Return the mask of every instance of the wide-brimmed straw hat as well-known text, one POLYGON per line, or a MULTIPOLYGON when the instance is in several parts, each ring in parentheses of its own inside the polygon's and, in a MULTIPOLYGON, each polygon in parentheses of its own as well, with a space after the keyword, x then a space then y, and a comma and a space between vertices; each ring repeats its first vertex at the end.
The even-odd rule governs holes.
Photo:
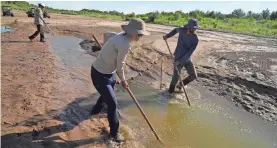
POLYGON ((133 18, 135 19, 131 19, 127 25, 121 25, 121 27, 124 31, 125 32, 130 35, 150 35, 150 32, 147 31, 145 26, 145 22, 142 20, 138 18, 133 18))

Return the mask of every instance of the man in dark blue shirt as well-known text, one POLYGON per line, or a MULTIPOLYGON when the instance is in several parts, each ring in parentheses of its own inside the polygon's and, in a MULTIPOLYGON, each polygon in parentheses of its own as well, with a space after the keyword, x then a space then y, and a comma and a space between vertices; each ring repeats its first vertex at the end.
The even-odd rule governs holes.
MULTIPOLYGON (((169 92, 173 94, 176 85, 179 79, 179 73, 183 67, 185 67, 189 76, 187 77, 183 80, 182 81, 185 86, 197 78, 197 74, 194 66, 191 60, 191 56, 192 54, 195 50, 198 44, 198 38, 196 34, 195 35, 195 30, 199 28, 197 19, 189 19, 188 23, 182 27, 176 28, 164 36, 163 37, 164 41, 171 37, 178 33, 179 33, 178 41, 176 49, 174 53, 174 72, 171 83, 170 84, 169 92), (177 66, 178 72, 176 69, 177 66)), ((181 81, 177 88, 181 89, 181 81)))

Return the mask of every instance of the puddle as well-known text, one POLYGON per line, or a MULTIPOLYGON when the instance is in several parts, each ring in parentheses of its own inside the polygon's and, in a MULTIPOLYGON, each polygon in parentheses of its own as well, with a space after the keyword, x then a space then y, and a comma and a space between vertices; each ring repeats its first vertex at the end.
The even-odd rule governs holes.
POLYGON ((7 26, 1 26, 1 33, 8 32, 9 32, 13 31, 11 27, 7 26))
MULTIPOLYGON (((80 44, 83 40, 83 39, 72 36, 54 36, 48 35, 48 37, 50 41, 50 47, 53 51, 60 59, 64 65, 68 68, 72 69, 76 68, 81 69, 86 69, 84 70, 90 73, 90 69, 92 64, 96 59, 97 55, 97 53, 82 49, 80 45, 80 44)), ((126 76, 127 79, 134 77, 138 75, 138 72, 134 71, 129 68, 126 68, 127 73, 126 76)))
MULTIPOLYGON (((172 99, 168 101, 163 100, 161 104, 161 92, 164 96, 165 93, 154 90, 145 86, 138 86, 133 84, 131 88, 148 117, 155 128, 168 147, 177 148, 182 147, 194 148, 213 147, 236 148, 268 148, 277 147, 276 144, 277 132, 276 127, 270 123, 266 123, 255 116, 238 108, 234 107, 226 100, 220 101, 216 99, 224 99, 201 90, 201 94, 198 90, 189 87, 187 91, 192 103, 192 107, 188 107, 187 102, 183 100, 172 99), (202 99, 204 95, 206 99, 202 99)), ((132 100, 127 93, 119 92, 117 95, 119 100, 118 103, 123 113, 128 115, 129 119, 129 124, 136 133, 137 138, 140 142, 144 143, 145 147, 160 147, 160 145, 157 141, 132 100)))
POLYGON ((70 36, 54 36, 48 35, 48 37, 50 41, 50 45, 54 53, 60 58, 63 63, 67 68, 80 67, 91 67, 92 64, 96 57, 86 54, 85 55, 85 51, 81 49, 79 43, 83 41, 82 39, 76 37, 70 36))
MULTIPOLYGON (((215 148, 219 147, 226 148, 269 148, 276 147, 277 131, 276 125, 270 123, 266 123, 260 118, 237 107, 231 102, 212 93, 201 87, 189 87, 187 90, 191 100, 192 107, 188 107, 186 101, 182 100, 178 100, 173 97, 169 97, 165 95, 167 93, 155 90, 138 82, 130 84, 131 89, 135 95, 156 130, 168 147, 177 148, 200 148, 211 147, 215 148), (172 98, 168 102, 168 98, 172 98)), ((79 44, 83 39, 70 36, 48 36, 50 41, 50 46, 53 51, 67 68, 75 72, 77 68, 83 73, 89 77, 91 65, 96 58, 96 56, 87 55, 85 50, 81 49, 79 44)), ((117 93, 119 108, 127 120, 121 121, 129 126, 135 136, 135 140, 140 142, 146 147, 161 147, 157 141, 143 118, 127 92, 122 92, 119 88, 117 93)), ((88 85, 84 85, 84 89, 88 89, 88 85)), ((84 79, 84 75, 77 76, 84 79)), ((134 76, 136 74, 131 72, 134 76)), ((180 95, 176 97, 180 98, 180 95)))

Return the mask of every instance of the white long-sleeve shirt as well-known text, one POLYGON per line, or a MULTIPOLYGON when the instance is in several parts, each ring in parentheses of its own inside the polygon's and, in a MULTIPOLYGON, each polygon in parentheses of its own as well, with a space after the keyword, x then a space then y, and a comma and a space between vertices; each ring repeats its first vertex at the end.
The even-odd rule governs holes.
POLYGON ((41 8, 36 8, 34 12, 34 23, 37 25, 44 25, 44 24, 41 18, 43 18, 43 12, 41 8))
POLYGON ((131 49, 130 38, 122 32, 121 32, 110 38, 106 41, 101 50, 100 53, 97 58, 93 64, 93 67, 99 72, 105 74, 111 74, 117 72, 118 75, 121 80, 121 81, 125 81, 124 69, 123 67, 125 64, 125 60, 128 54, 131 49))

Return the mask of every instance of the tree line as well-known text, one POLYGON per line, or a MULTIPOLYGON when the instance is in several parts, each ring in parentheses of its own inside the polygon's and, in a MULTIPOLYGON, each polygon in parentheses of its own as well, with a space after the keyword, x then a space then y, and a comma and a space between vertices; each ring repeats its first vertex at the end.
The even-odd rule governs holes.
MULTIPOLYGON (((156 11, 143 14, 137 14, 133 13, 125 14, 123 12, 113 11, 103 11, 92 9, 84 9, 77 11, 73 10, 57 9, 48 7, 44 10, 50 13, 56 13, 74 15, 82 15, 96 17, 116 19, 123 20, 128 20, 131 18, 138 17, 149 23, 164 24, 175 26, 181 26, 186 23, 189 18, 198 18, 201 28, 210 29, 214 29, 233 32, 246 33, 253 35, 262 36, 268 36, 277 37, 277 11, 270 12, 269 9, 264 10, 260 13, 256 13, 251 11, 246 12, 241 9, 236 9, 228 14, 224 14, 220 12, 213 11, 209 11, 205 12, 200 10, 196 10, 185 13, 183 11, 167 12, 161 11, 163 12, 156 11)), ((31 8, 36 6, 27 2, 21 1, 1 1, 1 5, 4 6, 4 5, 11 6, 13 9, 26 11, 31 8)))

